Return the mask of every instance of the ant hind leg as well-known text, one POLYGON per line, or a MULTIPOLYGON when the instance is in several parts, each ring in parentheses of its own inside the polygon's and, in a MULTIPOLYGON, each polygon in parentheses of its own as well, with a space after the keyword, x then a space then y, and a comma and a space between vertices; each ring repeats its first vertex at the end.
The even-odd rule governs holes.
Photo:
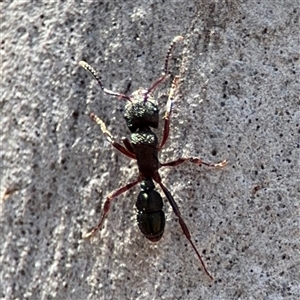
POLYGON ((213 278, 208 271, 202 259, 202 258, 195 245, 191 238, 191 235, 186 224, 183 219, 180 212, 178 207, 173 197, 166 187, 161 183, 163 182, 158 182, 158 183, 162 189, 168 200, 176 216, 178 217, 179 223, 182 229, 184 234, 190 243, 196 254, 205 272, 212 281, 213 279, 213 278))
POLYGON ((135 181, 130 183, 110 193, 107 197, 104 205, 103 212, 102 216, 98 224, 90 231, 83 237, 85 238, 89 238, 95 234, 102 226, 105 219, 109 211, 111 202, 114 198, 127 191, 133 187, 141 181, 142 180, 140 177, 135 181))

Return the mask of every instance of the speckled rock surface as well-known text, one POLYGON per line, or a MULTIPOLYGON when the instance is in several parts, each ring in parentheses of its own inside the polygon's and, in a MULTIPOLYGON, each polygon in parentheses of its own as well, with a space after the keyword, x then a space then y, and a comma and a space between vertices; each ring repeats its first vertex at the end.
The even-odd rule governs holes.
MULTIPOLYGON (((297 0, 279 1, 205 1, 89 1, 85 3, 70 0, 38 3, 19 1, 2 3, 1 38, 1 210, 0 299, 273 299, 295 299, 299 297, 299 190, 300 158, 299 119, 299 4, 297 0), (176 168, 161 169, 163 181, 173 194, 195 242, 215 280, 211 282, 203 272, 170 207, 165 200, 167 223, 164 237, 156 244, 149 242, 138 230, 134 206, 139 188, 135 188, 116 199, 102 230, 90 242, 81 238, 99 219, 105 197, 113 190, 135 179, 137 175, 136 164, 113 150, 88 115, 92 111, 104 119, 109 129, 118 140, 129 134, 123 118, 124 102, 103 94, 95 82, 77 63, 83 59, 100 71, 104 86, 123 93, 131 81, 131 93, 139 87, 149 87, 162 71, 166 51, 171 40, 179 34, 184 36, 184 41, 176 47, 170 63, 170 72, 181 76, 178 94, 175 100, 170 139, 161 155, 162 162, 182 156, 197 156, 209 161, 230 160, 224 169, 210 169, 186 163, 176 168)), ((155 93, 163 112, 170 83, 169 78, 155 93)))

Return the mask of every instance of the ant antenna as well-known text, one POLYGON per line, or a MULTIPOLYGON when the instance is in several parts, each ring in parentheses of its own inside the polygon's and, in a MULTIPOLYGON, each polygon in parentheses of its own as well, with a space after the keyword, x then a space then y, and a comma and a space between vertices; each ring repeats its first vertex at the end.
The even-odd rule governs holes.
POLYGON ((80 61, 79 64, 82 67, 93 75, 93 76, 97 81, 104 93, 109 95, 118 97, 120 99, 124 99, 130 101, 131 101, 130 97, 126 95, 120 93, 114 92, 103 87, 101 80, 98 74, 95 69, 90 66, 89 64, 84 61, 80 61))
POLYGON ((175 45, 177 42, 181 42, 183 39, 183 37, 181 36, 176 36, 171 43, 167 52, 166 58, 165 59, 164 70, 161 77, 155 82, 152 85, 147 91, 145 94, 144 98, 144 102, 146 102, 149 94, 162 82, 164 81, 168 74, 168 68, 170 57, 175 45))

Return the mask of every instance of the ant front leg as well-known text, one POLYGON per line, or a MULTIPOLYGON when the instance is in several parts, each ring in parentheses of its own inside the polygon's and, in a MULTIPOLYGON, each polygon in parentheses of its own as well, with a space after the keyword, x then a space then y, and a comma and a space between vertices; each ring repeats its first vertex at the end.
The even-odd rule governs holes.
POLYGON ((168 99, 166 107, 166 111, 164 117, 164 124, 163 137, 160 145, 158 149, 158 151, 160 151, 166 142, 168 138, 170 129, 170 125, 171 117, 173 106, 173 102, 178 85, 179 80, 179 76, 175 76, 172 83, 169 93, 168 99))
POLYGON ((131 183, 127 184, 127 185, 116 190, 110 193, 107 197, 104 205, 103 212, 102 216, 98 224, 89 232, 83 237, 88 238, 89 238, 95 234, 102 226, 105 219, 109 211, 111 202, 114 198, 127 191, 133 187, 140 182, 141 182, 142 179, 139 177, 137 180, 131 183))
POLYGON ((226 166, 229 163, 225 160, 224 160, 218 163, 210 163, 206 162, 199 158, 191 157, 187 157, 189 158, 180 158, 174 161, 169 162, 160 164, 161 167, 171 166, 171 167, 179 165, 187 161, 194 163, 200 166, 201 164, 208 166, 208 167, 219 168, 226 166))
POLYGON ((93 113, 91 113, 90 116, 100 127, 102 132, 105 136, 108 142, 123 154, 133 159, 137 159, 136 158, 135 154, 131 150, 125 143, 126 148, 114 140, 113 136, 112 135, 107 129, 105 124, 98 116, 93 113))

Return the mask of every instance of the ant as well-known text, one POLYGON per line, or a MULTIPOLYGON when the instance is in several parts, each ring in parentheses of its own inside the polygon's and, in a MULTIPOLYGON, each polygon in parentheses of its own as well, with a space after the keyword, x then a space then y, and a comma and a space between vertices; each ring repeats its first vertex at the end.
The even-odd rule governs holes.
POLYGON ((161 195, 155 190, 155 186, 153 180, 159 185, 169 202, 174 212, 178 219, 184 234, 194 250, 206 274, 213 280, 204 263, 192 239, 187 226, 182 217, 178 207, 173 197, 162 181, 158 171, 162 167, 170 167, 179 165, 186 161, 189 161, 198 165, 205 165, 209 167, 224 167, 227 163, 225 160, 215 164, 208 163, 194 157, 182 158, 166 163, 160 163, 158 157, 158 153, 163 147, 168 139, 170 128, 170 122, 174 98, 178 85, 179 79, 178 75, 174 77, 168 96, 166 111, 164 117, 164 123, 163 136, 160 144, 156 135, 150 128, 158 128, 159 122, 159 112, 158 103, 151 93, 168 77, 168 67, 171 54, 176 43, 183 40, 183 36, 177 36, 172 41, 167 52, 164 65, 164 70, 160 78, 158 79, 147 89, 140 88, 129 96, 106 89, 102 84, 101 80, 97 73, 90 65, 83 61, 79 63, 83 68, 90 72, 97 81, 104 93, 126 101, 124 117, 131 134, 130 141, 127 137, 122 139, 123 145, 115 141, 114 137, 107 129, 105 123, 97 116, 93 113, 90 114, 91 119, 99 125, 102 132, 110 144, 126 156, 137 161, 139 172, 138 178, 134 181, 110 193, 106 198, 100 222, 84 237, 88 238, 92 236, 101 228, 108 213, 113 199, 123 193, 127 191, 139 183, 141 190, 138 195, 136 203, 137 215, 137 221, 139 228, 145 237, 152 242, 156 242, 160 240, 163 234, 165 225, 165 215, 162 209, 163 203, 161 195))

